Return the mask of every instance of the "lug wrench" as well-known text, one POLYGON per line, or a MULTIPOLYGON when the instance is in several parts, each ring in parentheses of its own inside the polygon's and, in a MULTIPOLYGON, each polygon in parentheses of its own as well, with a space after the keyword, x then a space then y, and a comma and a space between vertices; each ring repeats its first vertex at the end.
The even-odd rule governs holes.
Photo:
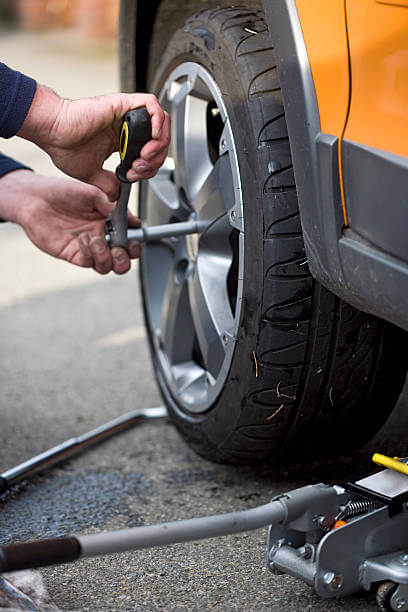
POLYGON ((126 179, 126 173, 131 167, 133 160, 138 158, 143 147, 151 138, 151 124, 149 115, 145 108, 139 108, 128 112, 125 116, 121 128, 119 148, 120 158, 120 163, 116 169, 116 175, 121 183, 120 194, 114 210, 109 218, 107 219, 106 226, 110 244, 111 247, 121 247, 126 249, 128 238, 127 234, 128 224, 127 209, 131 186, 131 182, 126 179))
POLYGON ((140 410, 135 410, 110 421, 76 438, 71 438, 24 462, 8 470, 0 475, 0 496, 14 485, 29 478, 35 474, 45 470, 61 462, 81 453, 90 447, 99 443, 129 428, 139 424, 145 421, 158 420, 162 420, 167 418, 167 411, 165 407, 161 406, 156 408, 148 408, 140 410))
POLYGON ((140 156, 141 149, 151 138, 151 127, 150 118, 145 108, 139 108, 128 112, 124 118, 121 130, 119 151, 121 160, 116 170, 116 176, 121 182, 120 196, 113 212, 107 220, 106 225, 107 232, 105 237, 111 248, 116 247, 127 248, 128 239, 134 239, 140 242, 151 242, 170 237, 174 237, 197 233, 201 233, 208 226, 208 222, 189 221, 132 229, 128 229, 127 209, 131 186, 131 182, 126 179, 126 173, 131 167, 132 161, 140 156))

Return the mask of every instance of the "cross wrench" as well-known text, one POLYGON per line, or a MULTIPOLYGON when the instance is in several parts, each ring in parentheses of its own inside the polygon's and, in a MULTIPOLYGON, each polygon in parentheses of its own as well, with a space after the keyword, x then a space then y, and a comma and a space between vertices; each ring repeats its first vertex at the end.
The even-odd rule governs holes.
POLYGON ((143 147, 151 138, 151 126, 149 114, 145 108, 139 108, 130 111, 125 115, 121 130, 119 151, 121 160, 116 170, 116 175, 121 182, 120 196, 113 212, 106 222, 107 231, 106 239, 110 246, 126 248, 129 239, 135 239, 141 242, 147 242, 156 241, 164 238, 180 236, 202 232, 208 223, 193 221, 188 221, 148 227, 143 227, 136 229, 128 229, 127 209, 131 186, 131 182, 126 179, 126 173, 131 167, 133 160, 138 158, 143 147))

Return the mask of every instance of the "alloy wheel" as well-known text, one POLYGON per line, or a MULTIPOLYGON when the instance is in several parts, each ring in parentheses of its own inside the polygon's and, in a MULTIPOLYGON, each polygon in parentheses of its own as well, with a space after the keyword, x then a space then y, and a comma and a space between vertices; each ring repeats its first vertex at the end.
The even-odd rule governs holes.
POLYGON ((243 278, 242 270, 244 253, 242 196, 236 150, 227 112, 220 90, 208 71, 196 63, 187 62, 178 66, 167 78, 159 97, 162 106, 169 112, 172 122, 172 136, 168 158, 156 176, 149 181, 141 213, 147 224, 159 224, 196 219, 206 228, 200 234, 163 240, 145 246, 142 261, 142 271, 148 323, 157 360, 170 392, 182 409, 195 414, 204 412, 212 405, 222 388, 229 370, 235 345, 240 312, 243 278))

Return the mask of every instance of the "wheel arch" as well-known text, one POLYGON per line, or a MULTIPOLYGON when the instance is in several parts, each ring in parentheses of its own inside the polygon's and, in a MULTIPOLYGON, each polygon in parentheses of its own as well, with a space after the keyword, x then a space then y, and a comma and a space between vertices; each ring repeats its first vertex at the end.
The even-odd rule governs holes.
POLYGON ((322 133, 318 105, 314 83, 295 0, 281 0, 275 3, 263 0, 263 6, 274 46, 278 72, 281 85, 293 161, 303 233, 309 268, 316 279, 345 300, 351 301, 345 286, 338 245, 343 230, 344 220, 342 209, 338 160, 338 137, 322 133))

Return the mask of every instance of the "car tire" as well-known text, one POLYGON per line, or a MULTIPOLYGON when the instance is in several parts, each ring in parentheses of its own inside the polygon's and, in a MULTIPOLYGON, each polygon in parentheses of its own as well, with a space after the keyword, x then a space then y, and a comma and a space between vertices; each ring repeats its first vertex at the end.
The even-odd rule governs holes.
MULTIPOLYGON (((149 72, 156 75, 151 89, 163 99, 163 89, 178 67, 191 64, 203 68, 221 92, 233 138, 242 192, 243 227, 239 232, 245 246, 238 276, 242 275, 239 315, 233 337, 233 347, 217 393, 199 410, 187 405, 172 383, 173 364, 167 370, 162 354, 164 349, 157 337, 152 311, 163 311, 163 290, 157 298, 157 287, 175 273, 171 265, 166 273, 159 271, 157 245, 145 245, 141 263, 141 279, 145 316, 156 377, 172 420, 188 443, 197 453, 213 461, 235 463, 268 463, 274 458, 335 455, 348 452, 366 442, 382 425, 395 405, 405 381, 407 362, 404 353, 405 332, 383 321, 355 309, 337 297, 313 279, 308 269, 284 110, 273 48, 262 11, 243 7, 204 10, 192 17, 170 39, 159 66, 149 66, 149 72)), ((155 184, 151 182, 140 189, 140 215, 147 223, 164 222, 155 211, 150 195, 155 184)), ((198 360, 192 346, 192 362, 206 370, 201 356, 198 360)), ((177 333, 181 344, 185 341, 182 324, 177 333)), ((187 220, 181 214, 168 221, 187 220)), ((190 202, 186 201, 183 208, 194 210, 190 202)), ((188 200, 183 192, 179 190, 179 198, 188 200)), ((180 311, 180 317, 192 317, 180 311)))

